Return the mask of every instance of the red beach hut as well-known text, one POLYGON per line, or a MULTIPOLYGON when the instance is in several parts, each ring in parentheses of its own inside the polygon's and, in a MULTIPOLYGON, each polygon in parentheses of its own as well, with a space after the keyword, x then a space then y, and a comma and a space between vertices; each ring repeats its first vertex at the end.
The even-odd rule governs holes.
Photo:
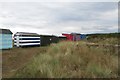
POLYGON ((73 35, 71 34, 62 33, 64 34, 61 34, 67 37, 67 40, 73 41, 73 35))

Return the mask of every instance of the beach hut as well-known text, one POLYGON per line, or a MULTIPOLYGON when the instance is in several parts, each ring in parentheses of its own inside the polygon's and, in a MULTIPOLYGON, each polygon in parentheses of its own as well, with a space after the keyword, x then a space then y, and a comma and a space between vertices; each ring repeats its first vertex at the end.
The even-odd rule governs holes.
POLYGON ((80 37, 81 41, 83 39, 86 39, 86 35, 85 34, 81 34, 80 37))
POLYGON ((27 47, 32 46, 40 46, 40 36, 39 35, 35 33, 21 32, 17 32, 14 36, 14 46, 19 47, 26 47, 29 46, 27 47))
POLYGON ((74 33, 66 34, 68 33, 64 33, 61 35, 66 36, 67 40, 74 41, 79 41, 80 39, 80 35, 82 35, 78 33, 74 33))
POLYGON ((65 36, 57 36, 59 37, 59 41, 62 41, 67 40, 67 37, 65 36))
POLYGON ((63 36, 66 36, 67 40, 72 41, 73 41, 73 35, 72 34, 62 33, 63 36))
POLYGON ((0 49, 8 49, 12 48, 12 35, 13 33, 8 29, 0 29, 0 49))
POLYGON ((73 41, 79 41, 80 39, 80 35, 82 34, 76 33, 71 33, 72 36, 73 34, 73 41))
POLYGON ((51 45, 49 44, 53 43, 57 43, 59 40, 59 38, 57 36, 51 35, 40 35, 41 39, 41 46, 51 45))

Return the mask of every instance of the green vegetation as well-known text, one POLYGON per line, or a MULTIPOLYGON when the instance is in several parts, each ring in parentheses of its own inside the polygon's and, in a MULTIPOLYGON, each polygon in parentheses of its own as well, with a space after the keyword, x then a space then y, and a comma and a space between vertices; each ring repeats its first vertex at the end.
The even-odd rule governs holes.
POLYGON ((18 48, 13 48, 9 50, 3 50, 2 53, 2 77, 5 78, 50 78, 78 78, 76 77, 83 78, 113 78, 118 77, 118 54, 120 51, 116 45, 115 47, 116 43, 118 46, 118 42, 120 38, 119 35, 119 33, 111 33, 109 34, 89 34, 86 40, 82 40, 78 42, 70 42, 66 41, 60 42, 56 44, 51 44, 50 46, 38 47, 18 48))
POLYGON ((100 33, 102 34, 99 33, 97 34, 87 34, 88 37, 89 35, 89 37, 94 39, 95 38, 116 38, 120 37, 120 33, 100 33))
POLYGON ((93 39, 88 39, 89 42, 92 42, 102 44, 115 44, 113 45, 119 44, 119 38, 93 38, 95 39, 91 38, 93 39))
POLYGON ((105 44, 119 44, 120 37, 120 33, 110 33, 106 34, 88 34, 87 37, 88 35, 87 41, 96 43, 105 44))
POLYGON ((22 78, 59 78, 68 78, 72 77, 73 78, 77 77, 82 78, 113 78, 118 77, 118 59, 117 54, 118 56, 117 50, 116 52, 117 49, 114 50, 108 47, 105 48, 100 46, 95 47, 91 46, 87 46, 85 42, 81 41, 79 42, 60 42, 56 44, 52 44, 49 46, 48 47, 47 51, 43 52, 41 53, 43 54, 38 54, 30 61, 23 67, 18 70, 13 77, 22 78))

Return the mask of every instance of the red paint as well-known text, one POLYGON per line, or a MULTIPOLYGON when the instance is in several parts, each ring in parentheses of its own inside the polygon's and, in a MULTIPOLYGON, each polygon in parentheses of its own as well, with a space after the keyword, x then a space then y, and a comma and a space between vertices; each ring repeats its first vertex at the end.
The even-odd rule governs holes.
POLYGON ((69 34, 61 34, 67 37, 67 40, 73 41, 73 35, 69 34))

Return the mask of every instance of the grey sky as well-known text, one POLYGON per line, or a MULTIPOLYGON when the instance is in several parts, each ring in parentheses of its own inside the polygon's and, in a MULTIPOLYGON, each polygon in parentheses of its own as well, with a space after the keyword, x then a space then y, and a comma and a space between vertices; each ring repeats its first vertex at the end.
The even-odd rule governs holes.
POLYGON ((113 32, 117 32, 118 30, 118 3, 116 2, 22 2, 16 3, 18 2, 14 2, 2 3, 1 1, 0 6, 0 28, 5 28, 10 29, 13 33, 18 32, 34 32, 40 34, 51 34, 58 35, 64 32, 68 32, 87 33, 94 33, 113 32))

